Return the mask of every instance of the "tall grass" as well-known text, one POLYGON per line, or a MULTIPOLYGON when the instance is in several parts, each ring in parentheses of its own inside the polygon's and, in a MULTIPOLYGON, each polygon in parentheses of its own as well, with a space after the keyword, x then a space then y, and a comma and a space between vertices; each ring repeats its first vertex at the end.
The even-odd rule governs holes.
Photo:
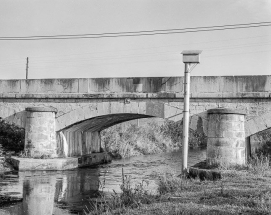
POLYGON ((186 178, 178 176, 177 175, 176 173, 166 173, 162 175, 157 175, 157 182, 158 186, 157 190, 160 195, 163 195, 169 193, 173 194, 177 192, 183 191, 187 191, 193 189, 193 182, 196 180, 187 180, 186 178))
MULTIPOLYGON (((90 215, 111 214, 116 211, 121 212, 125 211, 129 208, 137 208, 143 205, 153 203, 155 200, 156 196, 149 193, 146 188, 149 184, 144 180, 140 183, 133 186, 132 187, 131 178, 123 173, 123 168, 122 170, 122 184, 120 185, 121 193, 116 193, 113 189, 113 194, 108 198, 102 191, 100 198, 94 202, 91 203, 91 208, 90 206, 89 210, 85 213, 90 215)), ((104 185, 101 186, 104 187, 104 185)))
POLYGON ((271 168, 271 164, 270 166, 271 161, 270 159, 270 155, 266 155, 262 153, 257 153, 259 154, 254 154, 249 160, 247 166, 248 170, 255 174, 263 176, 266 175, 267 171, 269 171, 271 168))

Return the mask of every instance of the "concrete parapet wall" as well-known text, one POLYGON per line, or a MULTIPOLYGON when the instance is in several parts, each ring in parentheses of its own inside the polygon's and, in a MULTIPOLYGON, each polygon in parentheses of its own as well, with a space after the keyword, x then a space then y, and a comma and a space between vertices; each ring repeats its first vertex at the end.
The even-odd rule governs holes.
MULTIPOLYGON (((18 80, 0 80, 0 92, 4 94, 10 94, 14 93, 18 94, 38 94, 42 93, 51 94, 61 94, 74 93, 79 94, 114 93, 153 93, 164 92, 183 93, 183 77, 145 77, 143 78, 108 78, 62 79, 40 79, 18 80)), ((222 94, 239 93, 271 93, 271 76, 191 76, 191 93, 218 93, 222 94)))

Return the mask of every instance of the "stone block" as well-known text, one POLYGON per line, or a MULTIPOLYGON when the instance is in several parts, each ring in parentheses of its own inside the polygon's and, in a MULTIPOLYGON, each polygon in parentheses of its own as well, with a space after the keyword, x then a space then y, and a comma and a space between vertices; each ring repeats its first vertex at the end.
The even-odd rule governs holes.
POLYGON ((239 140, 235 140, 235 147, 240 148, 245 148, 245 140, 241 139, 237 139, 239 140))

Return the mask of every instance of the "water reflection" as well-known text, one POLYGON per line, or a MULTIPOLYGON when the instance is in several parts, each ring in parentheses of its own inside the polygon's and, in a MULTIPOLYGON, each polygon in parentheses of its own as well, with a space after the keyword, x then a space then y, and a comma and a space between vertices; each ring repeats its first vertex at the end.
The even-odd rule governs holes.
MULTIPOLYGON (((88 203, 97 197, 101 187, 100 180, 104 185, 103 191, 111 193, 113 190, 120 191, 119 185, 121 184, 121 172, 123 167, 126 175, 130 176, 134 184, 144 180, 149 183, 148 190, 153 191, 157 189, 154 174, 175 171, 180 174, 181 168, 181 152, 175 152, 166 154, 143 156, 115 161, 108 165, 102 166, 95 168, 86 168, 69 171, 44 171, 11 173, 4 175, 0 181, 0 195, 17 197, 22 198, 22 202, 0 208, 0 215, 49 215, 82 214, 86 206, 90 207, 88 203)), ((189 154, 189 164, 191 165, 201 160, 205 159, 205 151, 191 151, 189 154)))
MULTIPOLYGON (((85 206, 89 205, 90 199, 97 197, 99 186, 99 169, 79 169, 77 170, 59 172, 61 171, 54 171, 20 172, 18 173, 17 184, 14 180, 12 185, 2 183, 0 188, 1 194, 5 193, 12 196, 13 194, 11 191, 17 188, 17 192, 21 190, 21 196, 16 193, 16 197, 22 197, 23 201, 15 205, 6 207, 0 209, 0 214, 37 215, 68 214, 81 214, 85 206)), ((6 178, 11 177, 8 174, 6 178)))

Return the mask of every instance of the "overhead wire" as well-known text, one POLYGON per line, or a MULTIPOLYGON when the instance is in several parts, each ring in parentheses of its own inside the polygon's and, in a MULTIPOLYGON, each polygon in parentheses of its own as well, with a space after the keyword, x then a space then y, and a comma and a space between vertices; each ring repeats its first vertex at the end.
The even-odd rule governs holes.
POLYGON ((95 34, 83 34, 61 35, 56 35, 46 36, 48 35, 40 36, 35 36, 13 37, 0 37, 0 40, 10 40, 8 41, 17 40, 42 40, 63 39, 63 40, 70 39, 81 39, 102 38, 123 37, 146 36, 154 35, 173 34, 191 33, 198 32, 214 31, 229 30, 238 29, 251 28, 271 26, 271 22, 259 22, 257 23, 248 23, 240 24, 224 25, 212 26, 198 27, 190 28, 172 29, 150 30, 146 31, 142 31, 120 32, 105 33, 95 34))

